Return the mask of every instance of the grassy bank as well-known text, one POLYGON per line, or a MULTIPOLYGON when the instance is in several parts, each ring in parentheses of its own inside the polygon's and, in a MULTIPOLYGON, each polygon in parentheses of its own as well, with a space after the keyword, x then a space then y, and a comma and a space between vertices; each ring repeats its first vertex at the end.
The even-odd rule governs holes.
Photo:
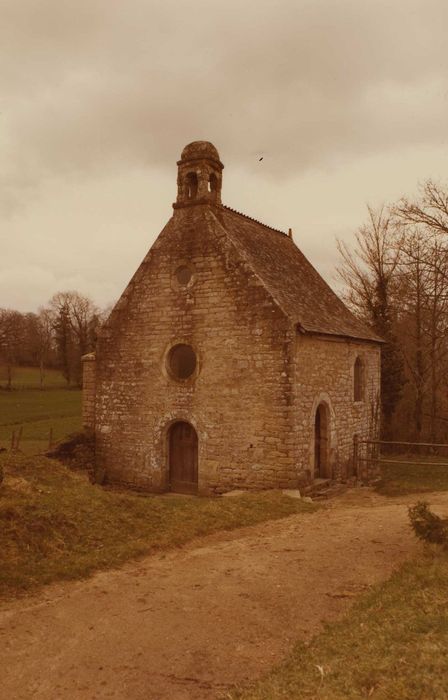
POLYGON ((376 485, 376 490, 383 495, 390 496, 394 496, 435 491, 448 491, 448 465, 428 465, 423 461, 415 462, 410 458, 408 463, 404 464, 398 464, 391 462, 381 464, 381 481, 376 485))
POLYGON ((295 700, 299 698, 315 698, 321 700, 347 700, 365 698, 376 700, 447 700, 448 693, 448 554, 429 549, 426 554, 401 568, 391 579, 363 597, 343 621, 327 625, 323 633, 314 638, 309 645, 298 644, 288 659, 255 685, 230 695, 233 700, 295 700))
POLYGON ((58 462, 46 458, 7 455, 0 458, 6 477, 0 488, 0 595, 13 594, 56 580, 82 577, 98 569, 116 566, 128 559, 144 554, 181 545, 197 536, 257 523, 301 512, 312 512, 317 507, 273 492, 218 499, 139 495, 90 485, 85 475, 72 472, 58 462))

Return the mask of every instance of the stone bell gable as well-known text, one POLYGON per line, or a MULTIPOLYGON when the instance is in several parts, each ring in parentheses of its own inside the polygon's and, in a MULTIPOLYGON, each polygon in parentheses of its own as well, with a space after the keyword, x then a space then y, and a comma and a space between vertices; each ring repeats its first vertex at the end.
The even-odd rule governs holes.
POLYGON ((224 167, 220 160, 219 155, 215 147, 207 142, 195 142, 186 146, 182 151, 181 158, 177 163, 178 167, 178 177, 177 181, 178 189, 177 202, 173 205, 174 209, 201 204, 221 205, 222 171, 224 167))
POLYGON ((109 481, 154 491, 174 490, 196 493, 217 493, 236 488, 259 488, 294 487, 317 476, 342 477, 350 470, 350 450, 354 434, 371 435, 376 431, 374 412, 379 390, 379 339, 353 316, 297 248, 289 236, 222 205, 221 198, 223 165, 213 144, 196 141, 185 148, 178 164, 178 192, 173 214, 128 285, 99 335, 95 362, 90 355, 85 361, 86 383, 84 401, 85 423, 95 428, 97 462, 109 481), (355 363, 362 364, 362 392, 354 395, 355 363))

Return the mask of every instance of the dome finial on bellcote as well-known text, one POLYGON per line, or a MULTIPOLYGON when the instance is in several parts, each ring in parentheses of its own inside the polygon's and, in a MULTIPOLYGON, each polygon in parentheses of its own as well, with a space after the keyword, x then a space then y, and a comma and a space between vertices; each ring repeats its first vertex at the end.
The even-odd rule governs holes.
POLYGON ((178 193, 177 200, 173 207, 177 208, 199 204, 221 204, 222 171, 224 167, 220 160, 218 150, 208 141, 196 141, 186 145, 182 152, 181 158, 178 162, 178 193))

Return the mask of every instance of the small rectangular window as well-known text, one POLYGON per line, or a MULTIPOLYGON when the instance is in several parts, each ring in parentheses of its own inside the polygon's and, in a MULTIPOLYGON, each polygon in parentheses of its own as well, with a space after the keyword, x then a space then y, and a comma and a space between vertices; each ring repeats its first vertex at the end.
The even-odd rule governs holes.
POLYGON ((354 401, 356 402, 363 401, 364 395, 363 397, 364 389, 363 385, 364 383, 364 370, 363 363, 360 357, 357 357, 355 361, 354 368, 354 401))

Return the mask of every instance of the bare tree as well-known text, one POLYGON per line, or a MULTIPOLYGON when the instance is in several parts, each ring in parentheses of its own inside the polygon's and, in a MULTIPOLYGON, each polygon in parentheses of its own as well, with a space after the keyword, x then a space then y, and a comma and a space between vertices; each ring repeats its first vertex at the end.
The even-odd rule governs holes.
POLYGON ((38 351, 38 356, 40 380, 40 388, 43 389, 45 377, 45 371, 51 352, 53 345, 53 322, 51 314, 48 309, 41 308, 37 318, 36 339, 38 351))
POLYGON ((14 367, 18 364, 19 351, 22 344, 23 330, 23 317, 19 312, 8 309, 0 309, 0 363, 4 368, 7 389, 11 391, 14 367))
POLYGON ((429 179, 420 188, 420 197, 414 201, 404 198, 393 208, 393 216, 399 221, 405 225, 416 225, 424 228, 428 234, 448 234, 448 193, 443 186, 429 179))
POLYGON ((74 382, 81 385, 81 359, 82 355, 92 350, 94 345, 96 329, 100 324, 100 311, 91 300, 75 291, 58 292, 51 298, 48 309, 53 321, 53 328, 64 375, 68 383, 74 382))
POLYGON ((403 364, 395 335, 395 302, 398 280, 398 267, 400 259, 401 235, 392 221, 388 210, 383 207, 375 210, 368 205, 368 222, 357 231, 355 248, 351 250, 345 243, 337 242, 342 261, 338 269, 339 275, 345 284, 346 291, 345 298, 348 304, 357 315, 372 326, 379 335, 386 341, 382 351, 381 365, 382 375, 381 387, 382 401, 383 435, 388 433, 391 418, 400 397, 404 381, 403 364))
POLYGON ((399 311, 401 336, 400 348, 403 356, 415 390, 414 407, 414 437, 418 440, 422 438, 423 418, 423 403, 425 395, 428 367, 426 348, 426 337, 424 331, 424 318, 427 277, 424 263, 427 253, 424 237, 419 229, 412 232, 408 231, 401 244, 400 273, 400 294, 401 302, 399 311))
POLYGON ((429 267, 432 272, 427 289, 427 298, 428 314, 427 333, 429 341, 430 387, 431 402, 430 407, 430 431, 431 439, 434 443, 437 438, 437 423, 439 419, 439 400, 445 374, 444 367, 448 352, 448 291, 447 287, 448 273, 448 255, 443 245, 439 241, 435 241, 432 247, 431 256, 428 261, 433 264, 429 267))
MULTIPOLYGON (((410 296, 406 298, 414 304, 413 322, 410 327, 415 329, 414 363, 409 362, 409 356, 405 357, 416 389, 415 428, 418 435, 422 426, 425 399, 425 395, 430 395, 430 405, 428 413, 430 419, 429 434, 434 441, 437 430, 436 425, 441 419, 438 408, 443 391, 444 375, 442 368, 447 355, 447 335, 448 255, 448 191, 442 185, 428 179, 420 188, 419 196, 413 199, 403 198, 392 209, 393 220, 403 233, 405 243, 401 261, 404 267, 403 276, 409 275, 408 287, 412 287, 410 296)), ((404 342, 403 347, 405 354, 410 344, 404 342)))

